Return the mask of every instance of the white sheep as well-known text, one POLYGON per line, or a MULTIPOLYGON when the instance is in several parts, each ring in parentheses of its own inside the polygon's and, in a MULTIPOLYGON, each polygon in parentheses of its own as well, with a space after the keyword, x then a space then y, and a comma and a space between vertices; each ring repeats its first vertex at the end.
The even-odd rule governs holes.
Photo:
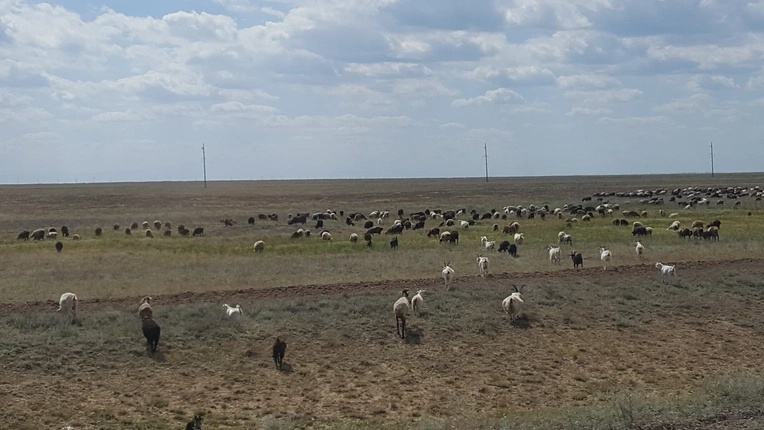
POLYGON ((672 230, 676 231, 680 229, 681 224, 679 220, 674 220, 667 229, 668 230, 672 230))
POLYGON ((148 238, 153 238, 154 236, 152 230, 148 229, 146 229, 145 232, 145 236, 148 238))
POLYGON ((260 240, 259 240, 254 243, 254 251, 257 252, 263 252, 264 250, 265 245, 264 241, 260 240))
POLYGON ((445 282, 445 286, 446 290, 449 290, 451 282, 453 279, 455 271, 450 266, 450 260, 447 264, 446 262, 443 263, 442 276, 445 282))
POLYGON ((645 248, 643 244, 640 243, 642 242, 637 241, 636 244, 635 251, 637 255, 640 259, 643 258, 645 250, 645 248))
POLYGON ((153 297, 148 296, 141 299, 139 307, 139 316, 141 320, 147 319, 151 319, 153 316, 153 311, 150 303, 153 297))
POLYGON ((600 247, 599 250, 601 260, 603 263, 603 270, 607 270, 607 263, 611 261, 612 259, 612 252, 604 247, 600 247))
POLYGON ((676 269, 676 265, 667 265, 657 262, 655 266, 657 268, 661 271, 661 278, 665 283, 665 278, 672 277, 677 278, 676 269))
POLYGON ((359 239, 359 237, 357 233, 351 233, 350 238, 350 242, 353 243, 357 243, 359 239))
POLYGON ((561 262, 561 249, 559 246, 557 247, 550 245, 546 248, 548 249, 549 259, 550 263, 555 264, 560 264, 561 262))
POLYGON ((322 240, 329 241, 333 240, 331 234, 327 231, 325 231, 321 233, 321 236, 322 240))
POLYGON ((514 292, 502 301, 502 307, 509 316, 511 322, 515 320, 520 311, 523 300, 521 296, 521 291, 525 285, 521 285, 519 290, 513 283, 514 292))
POLYGON ((242 315, 243 314, 240 305, 237 304, 235 307, 232 307, 227 304, 223 304, 223 309, 224 307, 226 317, 230 318, 231 317, 238 314, 238 315, 242 315))
POLYGON ((420 315, 421 307, 423 303, 423 300, 422 293, 426 291, 427 290, 422 289, 421 290, 417 290, 417 294, 411 299, 411 305, 413 312, 414 310, 415 315, 419 316, 420 315))
POLYGON ((468 229, 469 227, 469 222, 467 221, 462 221, 464 220, 460 221, 460 225, 462 229, 468 229))
POLYGON ((679 213, 674 212, 669 215, 669 218, 675 218, 679 216, 679 213))
POLYGON ((520 245, 522 244, 524 240, 524 236, 523 233, 515 233, 514 238, 514 243, 518 245, 520 245))
POLYGON ((57 238, 58 234, 56 231, 49 231, 47 235, 49 239, 55 240, 57 238))
POLYGON ((485 277, 488 273, 489 261, 488 257, 486 257, 478 255, 476 259, 478 267, 479 267, 479 275, 485 277))
POLYGON ((402 292, 402 296, 394 303, 393 308, 396 319, 396 327, 397 333, 402 339, 405 338, 405 323, 406 317, 410 309, 410 306, 408 298, 408 290, 405 288, 402 292))
POLYGON ((65 293, 60 296, 59 304, 59 308, 56 312, 62 312, 66 314, 71 311, 73 315, 73 319, 76 318, 77 305, 78 299, 75 293, 65 293))

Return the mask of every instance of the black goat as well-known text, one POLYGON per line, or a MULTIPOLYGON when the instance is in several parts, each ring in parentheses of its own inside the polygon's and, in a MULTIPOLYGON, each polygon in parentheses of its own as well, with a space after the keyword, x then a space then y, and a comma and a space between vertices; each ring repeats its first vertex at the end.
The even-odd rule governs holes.
POLYGON ((398 240, 397 236, 390 241, 390 245, 391 249, 397 249, 398 247, 398 240))
POLYGON ((281 340, 277 337, 272 347, 272 353, 275 364, 278 370, 281 370, 284 357, 287 346, 286 342, 281 340))
POLYGON ((583 260, 582 256, 580 252, 574 252, 570 254, 574 265, 574 269, 579 267, 583 268, 583 260))
POLYGON ((147 341, 147 349, 152 353, 157 351, 161 328, 152 318, 147 318, 142 320, 142 330, 145 337, 147 341))

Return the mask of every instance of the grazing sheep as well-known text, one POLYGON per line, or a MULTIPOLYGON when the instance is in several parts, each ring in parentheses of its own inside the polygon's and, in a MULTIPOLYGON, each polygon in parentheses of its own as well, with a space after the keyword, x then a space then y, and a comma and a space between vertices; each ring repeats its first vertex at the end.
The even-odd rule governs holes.
POLYGON ((242 315, 242 310, 240 306, 238 304, 234 307, 232 307, 227 304, 223 304, 223 307, 225 311, 225 315, 228 319, 229 318, 236 315, 242 315))
POLYGON ((488 257, 484 257, 480 255, 478 255, 476 259, 479 270, 479 275, 483 277, 485 277, 488 273, 489 264, 489 260, 488 257))
POLYGON ((204 230, 204 228, 202 227, 196 227, 193 231, 193 232, 192 236, 196 237, 197 236, 203 236, 204 230))
POLYGON ((332 240, 332 236, 331 235, 328 231, 325 231, 321 233, 321 239, 326 241, 330 241, 332 240))
POLYGON ((665 279, 669 277, 677 278, 676 269, 676 265, 665 265, 659 262, 657 262, 654 267, 658 268, 661 272, 661 278, 665 283, 665 279))
POLYGON ((164 223, 164 227, 167 229, 172 229, 172 223, 168 221, 164 223))
POLYGON ((470 224, 469 223, 468 221, 462 221, 464 220, 460 221, 460 225, 462 229, 468 229, 470 224))
POLYGON ((518 245, 520 245, 523 243, 524 239, 524 234, 522 233, 516 233, 514 236, 514 243, 518 245))
POLYGON ((102 235, 102 231, 103 231, 101 227, 97 227, 95 230, 95 235, 96 237, 100 237, 102 235))
POLYGON ((63 247, 64 246, 62 242, 58 241, 57 243, 56 241, 55 248, 58 253, 60 253, 62 251, 63 247))
POLYGON ((570 254, 574 265, 574 269, 579 267, 583 268, 583 258, 581 253, 579 252, 575 252, 575 251, 570 254))
POLYGON ((172 230, 168 229, 166 229, 163 233, 164 236, 169 237, 172 235, 172 230))
POLYGON ((58 233, 55 231, 50 231, 47 235, 49 239, 55 240, 56 238, 57 240, 58 233))
POLYGON ((139 319, 149 319, 153 317, 153 311, 150 303, 153 297, 148 296, 141 299, 139 306, 139 319))
POLYGON ((674 221, 673 221, 667 229, 668 230, 678 231, 679 230, 681 225, 680 221, 676 220, 674 221))
POLYGON ((46 233, 44 229, 37 229, 33 231, 32 231, 30 235, 32 239, 36 241, 39 240, 44 240, 45 236, 46 233))
POLYGON ((144 229, 148 229, 149 227, 149 223, 148 221, 144 221, 143 223, 142 221, 141 227, 144 229))
POLYGON ((515 244, 505 240, 506 241, 502 241, 499 245, 498 252, 507 252, 510 256, 515 257, 517 257, 517 247, 515 244))
POLYGON ((137 230, 139 226, 140 225, 136 222, 134 222, 130 225, 130 229, 133 230, 137 230))
POLYGON ((447 264, 446 262, 443 263, 442 276, 445 282, 445 286, 446 290, 449 290, 451 282, 453 279, 455 271, 450 267, 450 260, 447 264))
POLYGON ((185 428, 185 430, 202 430, 202 418, 199 414, 195 415, 192 421, 188 422, 185 428))
POLYGON ((675 218, 679 216, 679 213, 670 213, 669 216, 669 218, 675 218))
POLYGON ((408 298, 408 291, 409 290, 406 289, 402 290, 402 296, 394 303, 393 308, 396 319, 396 330, 398 335, 403 339, 405 339, 405 323, 406 317, 410 309, 410 306, 408 298))
POLYGON ((254 251, 257 252, 263 252, 264 250, 265 245, 264 241, 260 240, 259 240, 254 243, 254 251))
POLYGON ((63 237, 69 237, 70 234, 68 226, 65 226, 65 225, 61 227, 61 233, 63 237))
POLYGON ((600 247, 599 250, 600 257, 602 262, 603 262, 603 270, 607 270, 607 263, 611 261, 612 259, 612 252, 604 247, 600 247))
POLYGON ((350 242, 353 243, 357 243, 359 239, 359 237, 357 233, 351 233, 350 238, 350 242))
POLYGON ((160 334, 161 330, 159 325, 150 317, 142 320, 142 330, 147 342, 147 348, 151 353, 155 353, 157 351, 160 334))
POLYGON ((512 285, 515 291, 507 297, 502 301, 502 307, 507 314, 508 314, 510 318, 510 322, 512 322, 516 319, 519 314, 523 300, 521 294, 521 292, 525 285, 521 285, 519 290, 513 283, 512 285))
POLYGON ((254 225, 255 223, 255 218, 254 216, 250 216, 247 221, 248 223, 248 225, 254 225))
POLYGON ((145 234, 146 237, 149 238, 153 238, 154 236, 152 230, 148 229, 146 229, 145 234))
POLYGON ((398 247, 398 240, 397 236, 390 241, 390 245, 391 249, 397 249, 398 247))
POLYGON ((550 245, 546 248, 548 249, 549 259, 550 263, 555 264, 560 264, 561 262, 561 247, 555 247, 551 245, 550 245))
POLYGON ((155 229, 160 230, 162 226, 162 225, 161 221, 157 220, 155 220, 153 224, 155 228, 155 229))
POLYGON ((30 232, 26 230, 24 230, 17 236, 17 240, 23 240, 28 241, 30 236, 30 232))
POLYGON ((422 289, 421 290, 417 290, 417 294, 412 298, 411 303, 412 309, 414 312, 416 316, 420 316, 421 307, 423 303, 423 300, 422 293, 426 291, 427 290, 422 289))
POLYGON ((71 311, 73 320, 76 318, 77 305, 78 301, 76 294, 67 292, 60 296, 59 305, 57 312, 61 312, 65 314, 71 311))
POLYGON ((130 228, 126 228, 124 232, 125 232, 125 235, 131 235, 131 230, 130 228))
POLYGON ((286 342, 277 337, 274 342, 272 349, 272 356, 277 369, 281 371, 284 357, 287 346, 286 342))
POLYGON ((114 224, 113 226, 113 230, 116 231, 120 229, 120 225, 118 224, 114 224))
POLYGON ((445 232, 440 233, 440 237, 439 242, 450 242, 451 240, 451 234, 449 231, 445 231, 445 232))

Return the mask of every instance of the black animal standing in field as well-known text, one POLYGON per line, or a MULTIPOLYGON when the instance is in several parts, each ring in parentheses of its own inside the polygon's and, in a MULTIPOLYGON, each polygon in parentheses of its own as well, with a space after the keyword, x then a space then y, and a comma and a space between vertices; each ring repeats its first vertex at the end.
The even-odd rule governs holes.
POLYGON ((55 248, 58 253, 60 253, 62 251, 63 247, 63 243, 61 241, 57 241, 55 245, 55 248))
POLYGON ((196 414, 193 419, 192 421, 188 422, 185 428, 185 430, 202 430, 202 419, 201 415, 196 414))
POLYGON ((147 341, 147 348, 151 353, 155 353, 157 351, 161 328, 152 318, 146 318, 142 320, 142 330, 145 337, 147 341))
POLYGON ((287 346, 286 342, 277 337, 272 347, 272 353, 275 364, 278 370, 281 370, 284 357, 287 346))
POLYGON ((574 265, 574 269, 579 267, 583 268, 583 260, 582 256, 580 252, 574 252, 570 254, 574 265))
POLYGON ((397 249, 398 247, 398 239, 399 238, 395 237, 390 241, 390 245, 391 249, 397 249))

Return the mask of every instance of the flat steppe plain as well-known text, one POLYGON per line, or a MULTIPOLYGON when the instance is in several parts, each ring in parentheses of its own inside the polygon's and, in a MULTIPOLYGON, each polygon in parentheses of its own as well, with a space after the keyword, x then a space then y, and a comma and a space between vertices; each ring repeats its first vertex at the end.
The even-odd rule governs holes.
POLYGON ((471 179, 325 180, 189 183, 152 183, 0 186, 0 399, 3 428, 149 429, 182 428, 196 411, 205 414, 205 428, 704 428, 761 428, 762 423, 764 328, 764 227, 760 203, 749 197, 697 208, 687 211, 668 201, 662 206, 640 204, 638 198, 604 197, 624 209, 650 212, 641 221, 655 229, 652 237, 645 239, 646 259, 637 258, 630 227, 614 227, 609 217, 566 224, 565 219, 518 220, 525 237, 517 258, 481 250, 480 237, 508 239, 491 227, 515 220, 483 220, 463 231, 458 245, 439 244, 424 233, 440 221, 428 219, 426 229, 402 233, 398 251, 388 247, 389 236, 375 237, 371 248, 348 241, 350 233, 363 233, 362 225, 330 220, 324 221, 334 240, 289 237, 299 226, 317 232, 314 220, 303 226, 287 225, 287 213, 334 210, 346 212, 405 211, 464 208, 482 213, 508 205, 561 207, 596 193, 666 188, 764 185, 764 174, 731 174, 714 177, 695 175, 471 179), (666 229, 670 219, 658 215, 658 209, 678 213, 680 222, 722 220, 720 242, 682 240, 666 229), (407 340, 396 338, 392 304, 404 289, 426 289, 423 314, 409 316, 407 340), (137 315, 138 300, 152 295, 155 319, 163 327, 158 354, 147 354, 137 315), (83 239, 61 238, 64 250, 57 254, 51 241, 16 241, 19 231, 63 225, 83 239), (499 305, 514 285, 525 285, 523 317, 511 324, 499 305), (133 222, 172 221, 173 236, 146 238, 142 227, 127 237, 123 230, 133 222), (561 266, 549 264, 545 246, 555 243, 560 229, 574 236, 574 246, 564 246, 561 266), (75 322, 55 312, 60 293, 73 291, 81 298, 75 322), (269 347, 276 335, 289 342, 283 372, 274 369, 269 347), (439 274, 443 261, 450 261, 457 273, 453 288, 446 292, 439 274), (654 262, 677 264, 679 280, 663 283, 654 262), (602 244, 613 250, 614 262, 604 271, 595 250, 602 244), (475 257, 479 252, 491 258, 490 276, 479 278, 475 257), (222 303, 242 305, 244 316, 232 320, 222 318, 222 303), (176 225, 206 228, 203 237, 179 237, 176 225), (567 255, 574 249, 584 253, 586 268, 574 270, 567 255), (246 222, 258 213, 278 213, 279 221, 246 222), (267 242, 264 253, 252 252, 255 239, 267 242), (219 222, 226 217, 238 222, 230 228, 219 222), (103 237, 94 237, 95 227, 103 227, 103 237))

